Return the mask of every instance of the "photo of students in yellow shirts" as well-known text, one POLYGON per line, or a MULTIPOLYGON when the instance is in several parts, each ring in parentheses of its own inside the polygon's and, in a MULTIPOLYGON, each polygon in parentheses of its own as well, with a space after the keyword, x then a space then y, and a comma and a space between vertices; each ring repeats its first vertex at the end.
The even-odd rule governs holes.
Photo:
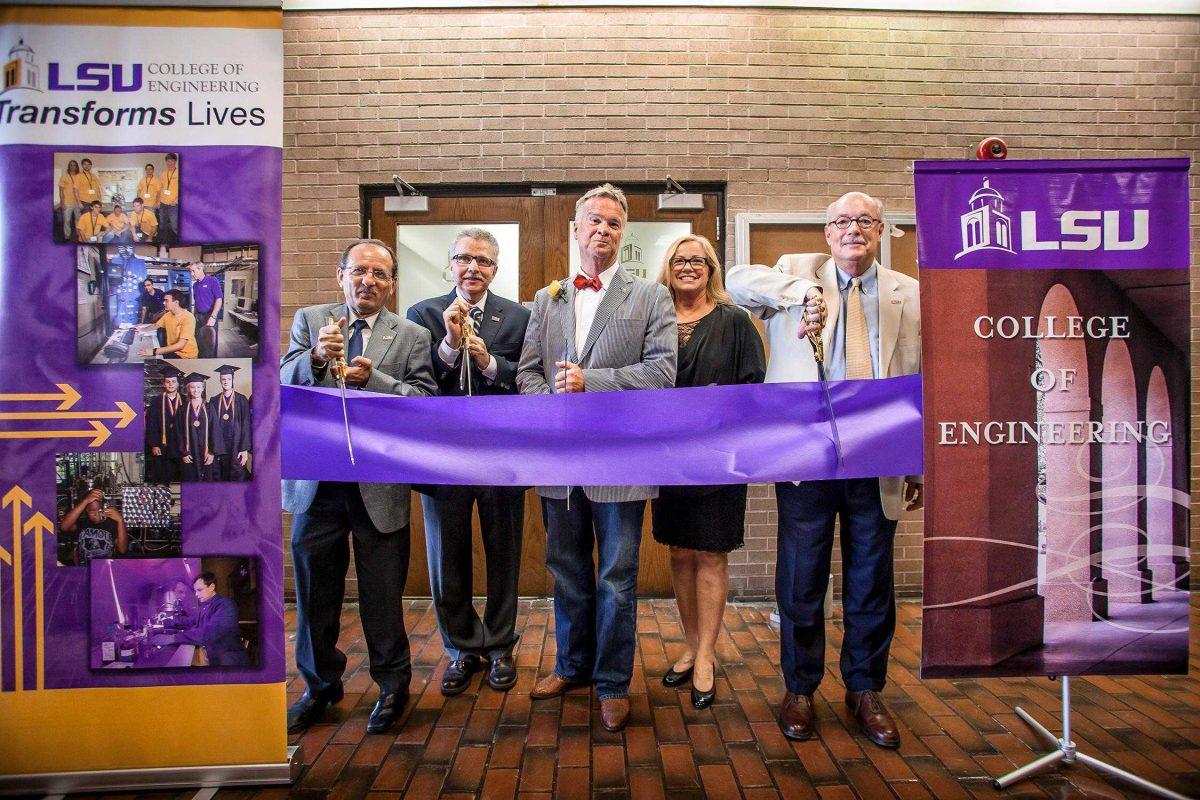
POLYGON ((181 196, 180 159, 177 153, 156 152, 122 153, 88 152, 59 152, 54 156, 53 235, 55 242, 176 244, 179 240, 181 196), (99 203, 99 217, 88 220, 94 203, 99 203))

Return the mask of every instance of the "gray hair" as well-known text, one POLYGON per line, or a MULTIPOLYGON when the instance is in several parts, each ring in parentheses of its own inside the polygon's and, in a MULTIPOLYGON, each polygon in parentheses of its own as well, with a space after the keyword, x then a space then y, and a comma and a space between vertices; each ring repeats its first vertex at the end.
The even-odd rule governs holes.
POLYGON ((497 240, 492 233, 482 228, 476 227, 468 227, 458 231, 450 244, 447 256, 447 260, 453 257, 458 243, 463 239, 471 239, 483 242, 491 247, 493 252, 493 260, 498 261, 500 248, 497 240))
POLYGON ((860 197, 872 203, 876 208, 876 214, 878 218, 882 220, 884 216, 884 202, 863 192, 851 191, 838 198, 827 206, 825 217, 826 223, 833 221, 833 210, 835 206, 843 200, 849 197, 860 197))
POLYGON ((352 240, 344 249, 339 260, 338 270, 342 270, 346 269, 350 252, 356 247, 360 245, 370 245, 378 247, 384 250, 390 257, 392 268, 392 279, 394 280, 396 276, 396 271, 398 263, 396 254, 392 247, 380 240, 366 238, 352 240))
POLYGON ((576 222, 580 219, 584 206, 592 199, 599 197, 606 197, 618 203, 627 221, 628 218, 628 201, 623 191, 611 183, 606 182, 589 190, 576 202, 575 211, 576 222))

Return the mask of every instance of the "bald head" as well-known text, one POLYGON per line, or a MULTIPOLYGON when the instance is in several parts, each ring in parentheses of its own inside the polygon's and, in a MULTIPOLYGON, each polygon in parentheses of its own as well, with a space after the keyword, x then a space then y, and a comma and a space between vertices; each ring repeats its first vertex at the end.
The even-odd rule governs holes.
POLYGON ((851 276, 862 275, 877 258, 882 231, 883 202, 861 192, 848 192, 829 205, 826 211, 825 237, 836 266, 851 276))
POLYGON ((345 249, 338 270, 338 278, 348 306, 358 317, 369 317, 384 308, 394 289, 396 261, 394 253, 389 246, 379 240, 356 240, 345 249))
POLYGON ((841 204, 849 199, 854 198, 866 203, 870 204, 873 208, 872 216, 882 219, 883 215, 883 202, 865 193, 854 191, 845 194, 827 206, 826 213, 826 223, 831 221, 837 216, 835 209, 841 204))

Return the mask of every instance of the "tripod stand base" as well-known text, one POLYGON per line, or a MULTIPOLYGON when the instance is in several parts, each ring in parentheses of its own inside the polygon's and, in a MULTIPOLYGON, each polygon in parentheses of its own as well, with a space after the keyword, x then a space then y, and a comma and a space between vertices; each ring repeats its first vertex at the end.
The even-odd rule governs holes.
POLYGON ((1098 771, 1128 782, 1147 793, 1172 800, 1190 800, 1187 796, 1172 791, 1115 766, 1077 751, 1073 741, 1058 738, 1021 708, 1017 707, 1015 711, 1037 734, 1055 749, 1029 763, 993 781, 993 787, 999 791, 1060 763, 1070 765, 1077 761, 1098 771))

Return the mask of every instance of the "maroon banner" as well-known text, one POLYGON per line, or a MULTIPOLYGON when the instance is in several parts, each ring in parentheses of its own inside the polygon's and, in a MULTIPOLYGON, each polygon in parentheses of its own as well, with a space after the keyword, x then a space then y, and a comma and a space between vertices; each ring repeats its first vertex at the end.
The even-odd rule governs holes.
POLYGON ((916 196, 921 254, 926 484, 923 677, 1176 673, 1187 670, 1189 571, 1189 310, 1187 161, 1120 161, 917 164, 916 196))

